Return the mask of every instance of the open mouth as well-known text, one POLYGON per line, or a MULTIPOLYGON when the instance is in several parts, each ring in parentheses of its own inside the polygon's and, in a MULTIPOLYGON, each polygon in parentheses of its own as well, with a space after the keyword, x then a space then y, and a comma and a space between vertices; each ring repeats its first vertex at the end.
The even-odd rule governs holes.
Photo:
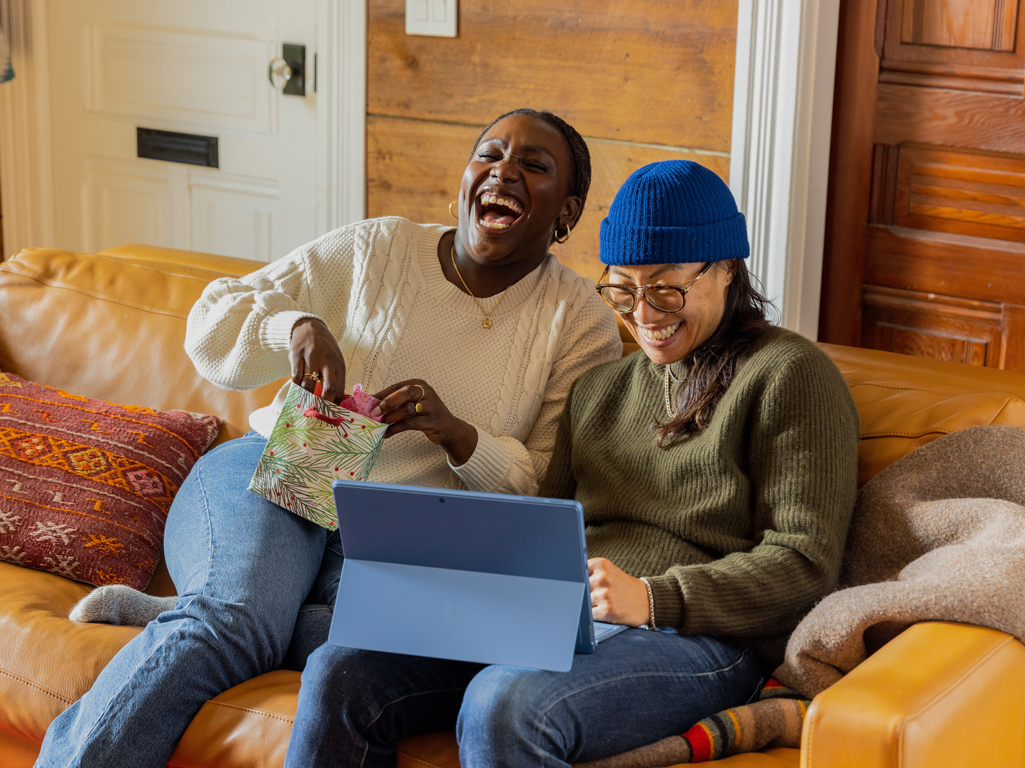
POLYGON ((491 230, 502 230, 507 229, 513 225, 523 216, 524 210, 522 205, 517 201, 511 198, 485 192, 479 196, 477 201, 478 225, 491 230))
POLYGON ((639 329, 644 338, 650 341, 663 341, 669 338, 679 329, 682 324, 680 321, 674 324, 655 330, 650 330, 643 328, 639 329))

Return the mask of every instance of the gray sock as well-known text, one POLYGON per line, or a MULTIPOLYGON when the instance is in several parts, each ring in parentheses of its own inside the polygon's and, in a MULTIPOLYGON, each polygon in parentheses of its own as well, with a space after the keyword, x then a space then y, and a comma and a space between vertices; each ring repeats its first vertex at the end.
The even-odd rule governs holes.
POLYGON ((143 627, 163 612, 174 608, 177 597, 156 597, 123 585, 109 585, 96 588, 76 604, 69 615, 69 619, 80 622, 103 623, 143 627))

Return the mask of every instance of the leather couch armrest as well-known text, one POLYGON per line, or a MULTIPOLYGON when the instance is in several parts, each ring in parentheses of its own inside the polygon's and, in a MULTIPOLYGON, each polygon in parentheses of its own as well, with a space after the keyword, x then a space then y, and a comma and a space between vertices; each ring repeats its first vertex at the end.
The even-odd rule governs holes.
POLYGON ((1021 766, 1025 707, 1025 646, 1012 637, 996 630, 954 623, 926 622, 911 627, 814 699, 806 718, 802 741, 802 768, 942 768, 946 766, 1021 766))

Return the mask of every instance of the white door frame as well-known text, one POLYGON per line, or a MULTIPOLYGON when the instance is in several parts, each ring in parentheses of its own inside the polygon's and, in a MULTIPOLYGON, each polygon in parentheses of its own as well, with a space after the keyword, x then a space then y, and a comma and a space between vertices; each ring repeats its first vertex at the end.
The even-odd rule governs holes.
MULTIPOLYGON (((0 25, 8 34, 16 78, 0 87, 0 185, 2 189, 4 257, 27 247, 46 247, 54 244, 53 177, 51 140, 48 0, 0 0, 0 25)), ((317 78, 316 223, 319 234, 365 217, 365 133, 366 3, 361 0, 316 0, 318 68, 317 78)))
POLYGON ((730 186, 747 220, 752 252, 751 269, 761 280, 767 295, 779 308, 781 325, 817 340, 823 253, 835 65, 839 16, 839 0, 739 0, 730 174, 730 186))
POLYGON ((367 4, 365 0, 317 0, 318 97, 318 153, 317 224, 318 232, 324 233, 346 224, 361 220, 366 217, 365 153, 367 4))

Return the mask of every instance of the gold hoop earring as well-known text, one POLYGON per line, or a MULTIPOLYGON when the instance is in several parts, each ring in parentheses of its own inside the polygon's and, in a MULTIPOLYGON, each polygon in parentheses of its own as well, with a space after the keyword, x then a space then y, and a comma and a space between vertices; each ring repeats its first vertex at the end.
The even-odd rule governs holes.
POLYGON ((566 242, 569 239, 572 229, 567 225, 565 228, 565 233, 561 238, 559 234, 559 229, 557 226, 554 235, 555 233, 555 241, 561 244, 566 242))
POLYGON ((454 199, 448 206, 448 212, 452 218, 458 221, 458 213, 455 211, 453 211, 453 207, 458 205, 458 199, 454 199))

